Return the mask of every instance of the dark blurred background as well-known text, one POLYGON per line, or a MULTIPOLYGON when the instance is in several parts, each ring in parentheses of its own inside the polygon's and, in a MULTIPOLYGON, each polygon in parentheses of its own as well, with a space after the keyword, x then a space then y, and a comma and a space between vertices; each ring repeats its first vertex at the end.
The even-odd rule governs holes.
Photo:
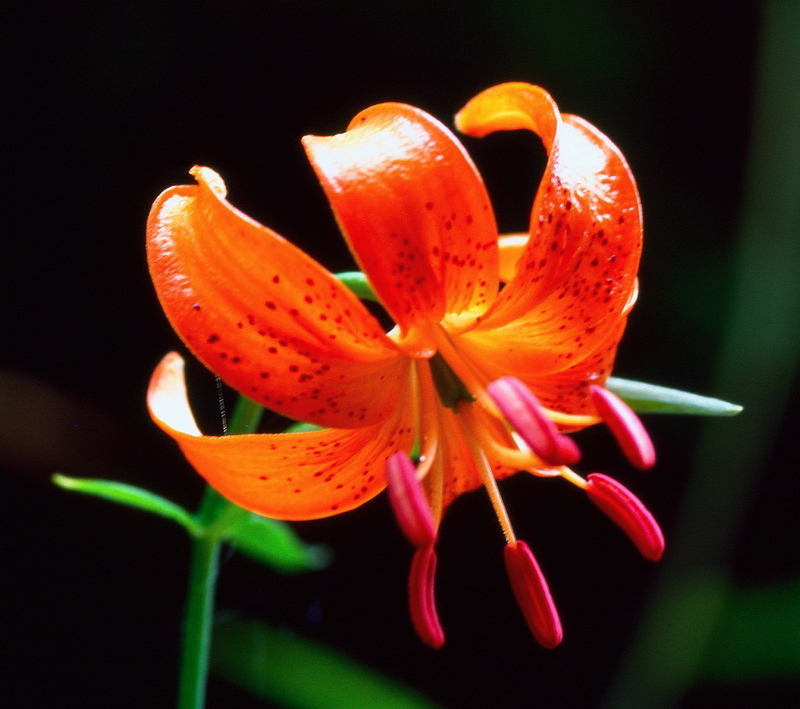
MULTIPOLYGON (((754 1, 526 0, 518 3, 311 1, 25 2, 3 12, 4 98, 3 345, 0 349, 0 543, 4 562, 0 641, 4 707, 170 707, 173 702, 189 544, 181 530, 160 519, 60 490, 49 482, 50 473, 111 478, 153 489, 193 509, 202 493, 201 481, 147 417, 143 395, 151 370, 166 351, 182 347, 162 315, 149 281, 144 254, 144 222, 152 200, 166 186, 188 182, 192 164, 210 165, 224 175, 232 203, 294 241, 336 272, 353 266, 299 143, 301 135, 339 133, 360 109, 384 100, 413 103, 452 125, 452 116, 472 95, 495 83, 520 79, 545 86, 565 112, 580 114, 609 135, 625 152, 640 185, 646 228, 640 298, 619 353, 616 374, 748 402, 715 386, 715 370, 732 306, 764 26, 762 5, 754 1)), ((625 539, 574 490, 518 476, 502 487, 519 535, 533 544, 561 610, 567 638, 556 651, 543 651, 530 639, 509 592, 502 566, 502 536, 483 492, 467 496, 454 505, 443 524, 437 594, 448 643, 436 653, 416 641, 406 614, 405 581, 410 554, 382 498, 339 518, 296 525, 303 538, 332 546, 337 558, 329 570, 285 578, 234 554, 224 560, 217 604, 328 644, 426 694, 446 707, 596 707, 608 696, 659 586, 659 569, 638 557, 625 539)), ((766 438, 723 567, 745 588, 784 582, 800 576, 795 465, 796 384, 790 367, 783 380, 794 393, 774 403, 782 427, 766 438)), ((647 501, 669 535, 677 529, 702 424, 695 418, 648 417, 661 462, 646 477, 632 472, 602 430, 585 432, 586 474, 595 468, 616 475, 647 501)), ((505 134, 464 142, 485 175, 502 231, 523 230, 544 159, 543 149, 530 134, 505 134)), ((679 707, 797 707, 800 683, 786 671, 738 682, 699 672, 672 701, 679 707)), ((209 708, 268 706, 223 680, 211 681, 209 708)), ((217 398, 213 380, 194 368, 194 402, 214 414, 217 398)))

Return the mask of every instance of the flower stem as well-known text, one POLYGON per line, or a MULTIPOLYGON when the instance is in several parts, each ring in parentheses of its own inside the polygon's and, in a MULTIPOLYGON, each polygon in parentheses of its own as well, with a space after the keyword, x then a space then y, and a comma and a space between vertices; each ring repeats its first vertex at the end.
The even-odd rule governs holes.
POLYGON ((193 539, 191 565, 186 608, 184 621, 181 668, 178 701, 178 709, 204 709, 211 643, 214 602, 220 546, 220 541, 203 535, 193 539))
MULTIPOLYGON (((203 709, 205 702, 212 636, 216 584, 221 546, 231 529, 251 514, 228 501, 212 488, 208 486, 195 519, 201 531, 193 538, 190 573, 183 629, 182 650, 178 698, 178 709, 203 709)), ((255 432, 263 413, 263 408, 244 397, 239 397, 227 431, 227 435, 232 435, 255 432)))

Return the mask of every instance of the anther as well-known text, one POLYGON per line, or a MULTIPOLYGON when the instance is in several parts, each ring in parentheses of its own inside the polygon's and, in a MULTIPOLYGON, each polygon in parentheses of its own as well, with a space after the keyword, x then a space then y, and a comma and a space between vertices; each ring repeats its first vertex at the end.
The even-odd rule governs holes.
POLYGON ((415 630, 422 641, 434 649, 440 648, 445 640, 436 609, 434 595, 434 581, 437 559, 435 550, 431 547, 417 549, 413 557, 409 579, 409 604, 410 614, 415 630))
POLYGON ((580 458, 580 452, 573 440, 559 432, 536 397, 521 380, 508 376, 495 380, 486 387, 487 392, 509 423, 536 455, 546 463, 554 466, 575 464, 580 458))
POLYGON ((624 531, 645 558, 657 562, 662 556, 665 545, 663 534, 657 522, 641 501, 619 482, 603 474, 596 473, 588 475, 585 489, 591 501, 624 531))
POLYGON ((390 503, 399 526, 410 543, 417 548, 430 547, 436 542, 436 527, 433 515, 417 476, 415 467, 406 453, 399 451, 390 456, 386 465, 386 478, 390 503))
POLYGON ((656 457, 653 444, 641 421, 635 413, 622 399, 603 387, 592 385, 590 391, 593 402, 600 416, 611 431, 629 462, 636 467, 643 470, 654 466, 656 457))
POLYGON ((505 563, 510 583, 516 599, 531 632, 539 644, 545 648, 554 648, 561 642, 563 635, 560 619, 546 581, 536 560, 527 544, 523 540, 506 546, 504 554, 505 563))

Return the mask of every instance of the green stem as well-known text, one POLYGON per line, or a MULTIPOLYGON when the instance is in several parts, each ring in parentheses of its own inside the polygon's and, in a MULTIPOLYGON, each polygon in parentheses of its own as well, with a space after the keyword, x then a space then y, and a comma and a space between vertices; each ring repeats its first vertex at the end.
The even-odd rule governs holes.
MULTIPOLYGON (((216 585, 221 544, 226 539, 226 532, 252 513, 229 502, 211 487, 207 487, 195 520, 202 532, 193 539, 190 574, 184 622, 178 701, 178 709, 204 709, 206 690, 209 667, 216 585)), ((227 434, 233 435, 256 432, 264 409, 245 397, 239 397, 228 427, 227 434)))
POLYGON ((204 536, 193 539, 192 556, 183 634, 183 647, 178 702, 178 709, 200 709, 204 708, 210 654, 215 591, 221 542, 204 536))

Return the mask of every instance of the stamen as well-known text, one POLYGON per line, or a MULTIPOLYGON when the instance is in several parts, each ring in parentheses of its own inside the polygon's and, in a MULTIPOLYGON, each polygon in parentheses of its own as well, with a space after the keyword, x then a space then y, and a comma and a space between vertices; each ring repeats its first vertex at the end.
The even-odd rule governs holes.
POLYGON ((429 403, 434 400, 436 390, 430 367, 426 363, 421 363, 417 361, 414 368, 417 386, 414 387, 417 394, 416 408, 417 412, 417 430, 421 433, 419 462, 417 468, 417 477, 421 480, 426 477, 435 458, 439 443, 439 435, 440 425, 437 408, 429 403))
POLYGON ((399 526, 410 543, 417 548, 430 547, 436 542, 436 528, 434 519, 412 461, 405 452, 399 451, 389 457, 386 466, 386 477, 390 503, 399 526))
POLYGON ((463 431, 482 481, 489 495, 494 510, 508 544, 513 544, 517 543, 510 519, 499 491, 498 485, 484 451, 480 444, 479 439, 472 430, 476 423, 470 404, 463 400, 458 407, 458 413, 461 414, 469 430, 463 431))
POLYGON ((494 381, 486 387, 488 393, 503 415, 531 449, 546 463, 553 466, 575 464, 580 458, 580 451, 572 439, 559 433, 555 425, 550 419, 534 394, 519 380, 513 377, 507 376, 494 381))
POLYGON ((470 421, 470 430, 478 439, 482 448, 489 453, 494 461, 518 470, 526 470, 537 476, 550 477, 561 475, 560 468, 553 468, 539 458, 516 432, 508 430, 502 419, 492 415, 482 407, 472 406, 469 410, 470 416, 474 416, 474 420, 470 421))
POLYGON ((442 456, 438 454, 440 432, 442 425, 440 418, 440 406, 432 405, 437 395, 430 368, 426 362, 416 361, 415 368, 418 384, 417 400, 418 420, 418 430, 420 434, 420 457, 417 467, 417 478, 424 483, 430 508, 437 526, 441 519, 443 507, 443 473, 442 456))
POLYGON ((409 605, 412 622, 418 635, 423 642, 436 650, 444 644, 444 634, 439 621, 435 605, 434 592, 434 579, 437 559, 435 550, 431 547, 417 549, 413 557, 409 579, 409 605))
POLYGON ((596 424, 601 420, 598 416, 594 416, 577 414, 569 414, 564 412, 560 412, 546 407, 541 407, 547 416, 553 423, 567 427, 580 428, 584 428, 596 424))
POLYGON ((665 546, 663 534, 658 524, 642 502, 619 482, 603 474, 595 473, 589 475, 585 489, 591 501, 624 531, 633 542, 644 557, 657 562, 662 556, 665 546))
POLYGON ((539 644, 548 649, 554 648, 561 642, 563 635, 560 619, 545 578, 528 545, 522 541, 507 545, 503 554, 510 583, 516 599, 531 632, 539 644))
POLYGON ((633 466, 643 470, 652 467, 655 463, 656 458, 653 444, 641 421, 632 409, 619 397, 603 387, 592 385, 590 391, 593 402, 603 420, 612 432, 626 457, 633 466))
POLYGON ((531 450, 519 434, 508 430, 499 410, 495 416, 481 406, 470 406, 466 411, 470 433, 476 436, 482 448, 489 453, 494 461, 518 470, 527 470, 536 475, 548 476, 559 475, 558 471, 550 468, 542 459, 531 450))

